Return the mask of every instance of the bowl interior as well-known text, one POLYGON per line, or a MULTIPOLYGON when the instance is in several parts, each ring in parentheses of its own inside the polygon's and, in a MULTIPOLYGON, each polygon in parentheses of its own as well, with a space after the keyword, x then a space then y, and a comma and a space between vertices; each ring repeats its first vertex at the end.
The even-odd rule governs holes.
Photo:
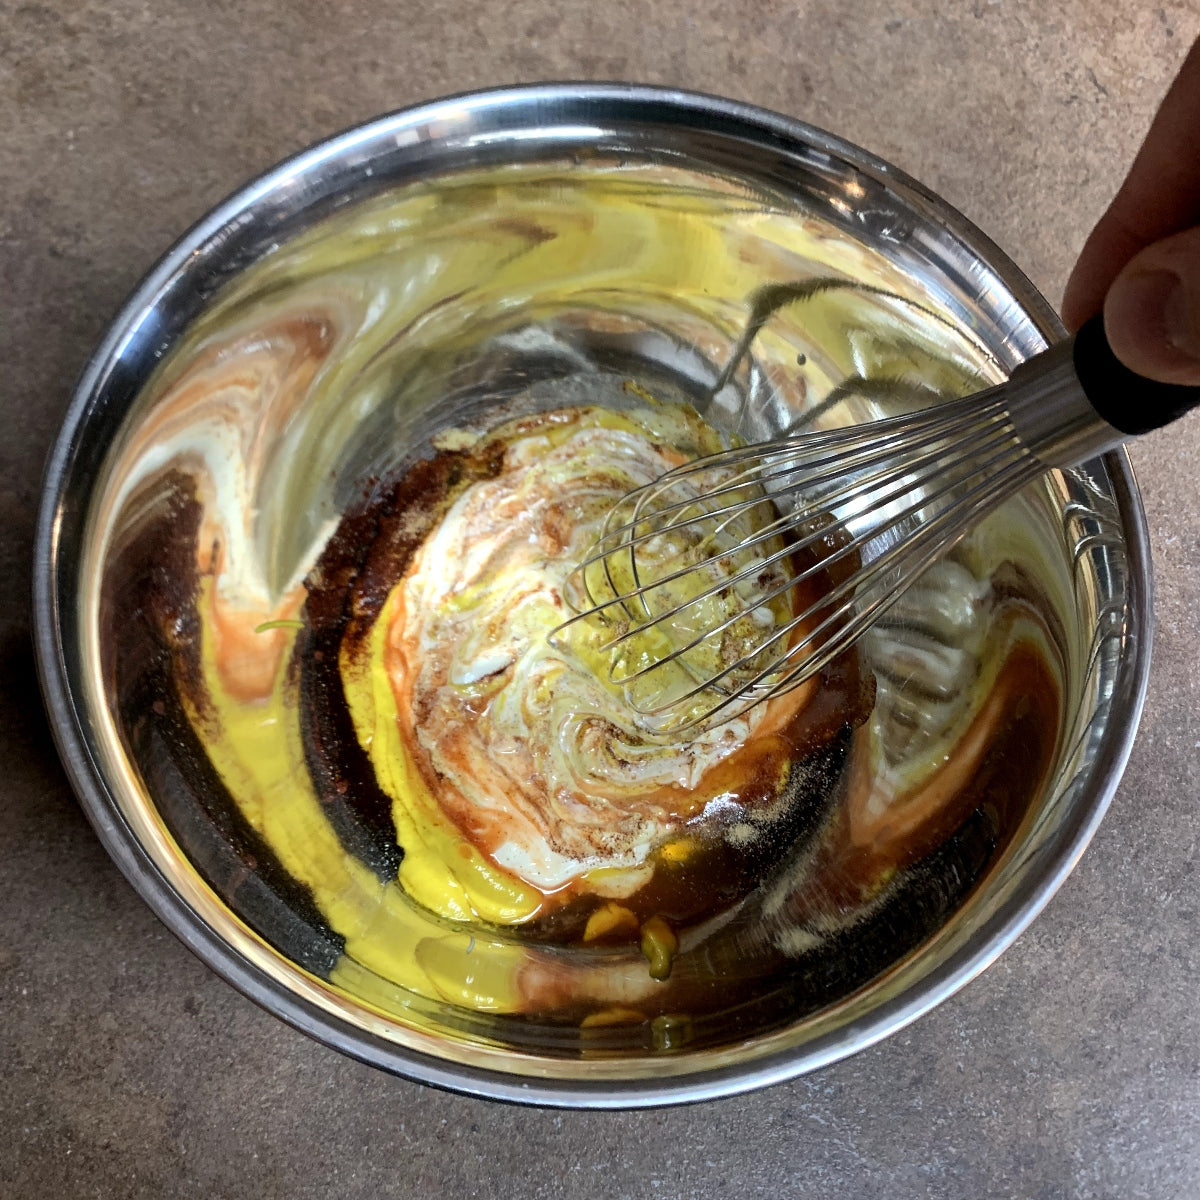
POLYGON ((974 598, 974 618, 931 650, 971 665, 932 703, 929 678, 897 667, 932 651, 901 629, 866 642, 863 656, 886 685, 835 774, 824 809, 793 830, 719 928, 685 935, 675 978, 710 982, 647 997, 639 952, 572 953, 531 945, 518 926, 430 912, 401 883, 403 836, 387 812, 343 811, 323 800, 303 727, 302 657, 304 621, 270 620, 283 598, 308 588, 333 531, 390 477, 500 420, 581 404, 628 410, 654 399, 692 405, 723 435, 755 440, 804 423, 834 426, 910 409, 998 381, 1054 331, 1043 305, 1016 271, 960 218, 867 156, 815 132, 732 106, 650 92, 563 89, 550 109, 529 91, 468 99, 386 119, 307 153, 233 199, 181 243, 131 301, 85 379, 51 479, 58 516, 51 556, 59 735, 92 816, 122 865, 170 924, 238 985, 294 1023, 363 1058, 409 1075, 496 1095, 579 1103, 631 1103, 714 1094, 795 1073, 869 1042, 930 1006, 993 958, 1053 891, 1099 818, 1127 749, 1143 686, 1145 575, 1132 482, 1117 456, 1043 478, 978 527, 924 586, 930 606, 974 598), (182 708, 169 631, 202 621, 204 574, 194 564, 208 538, 249 582, 257 631, 278 641, 278 706, 244 726, 182 708), (990 697, 1007 686, 1024 716, 1008 730, 1005 784, 934 786, 990 697), (814 891, 813 854, 834 843, 855 898, 814 891), (519 999, 539 972, 573 980, 570 1002, 531 1006, 519 999), (197 578, 161 611, 150 600, 190 573, 197 578), (849 376, 864 383, 834 403, 829 396, 849 376), (1019 595, 1024 608, 1009 618, 997 597, 1019 595), (1018 646, 1040 666, 1013 667, 1018 646))

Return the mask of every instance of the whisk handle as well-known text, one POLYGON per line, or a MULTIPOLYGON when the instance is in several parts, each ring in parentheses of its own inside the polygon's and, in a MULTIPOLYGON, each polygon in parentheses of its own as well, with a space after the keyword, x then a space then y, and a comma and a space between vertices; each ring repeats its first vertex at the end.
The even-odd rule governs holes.
POLYGON ((1049 348, 1016 368, 1006 388, 1009 416, 1020 439, 1047 466, 1068 467, 1119 445, 1130 438, 1167 425, 1200 404, 1200 387, 1166 384, 1142 377, 1125 366, 1110 349, 1101 315, 1090 319, 1074 337, 1049 348))
POLYGON ((1123 364, 1112 351, 1106 335, 1102 316, 1097 314, 1080 329, 1074 338, 1073 359, 1075 370, 1085 394, 1099 416, 1116 429, 1127 435, 1140 435, 1169 424, 1200 404, 1200 387, 1168 384, 1144 378, 1123 364))

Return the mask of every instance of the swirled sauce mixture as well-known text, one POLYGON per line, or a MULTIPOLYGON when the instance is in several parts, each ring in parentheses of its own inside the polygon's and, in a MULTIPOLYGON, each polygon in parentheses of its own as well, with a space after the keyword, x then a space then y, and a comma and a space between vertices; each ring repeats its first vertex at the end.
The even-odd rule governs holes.
MULTIPOLYGON (((557 919, 566 936, 580 932, 608 900, 631 901, 661 873, 671 876, 676 894, 690 880, 694 899, 673 898, 671 916, 696 907, 707 888, 693 879, 721 843, 730 853, 725 831, 751 821, 778 822, 798 799, 781 803, 797 764, 868 713, 871 698, 850 661, 826 678, 710 731, 669 740, 647 737, 606 670, 606 626, 578 623, 564 642, 548 637, 566 614, 562 592, 568 576, 591 544, 606 514, 626 492, 716 442, 716 435, 690 410, 663 406, 620 412, 596 408, 560 410, 504 424, 468 447, 443 451, 368 500, 365 511, 384 512, 366 545, 354 517, 333 536, 311 580, 308 610, 318 637, 330 639, 319 666, 306 671, 314 706, 329 715, 340 688, 371 773, 414 832, 399 871, 412 896, 447 916, 467 915, 447 900, 446 871, 463 883, 462 863, 470 863, 469 912, 498 919, 499 908, 481 895, 503 895, 504 920, 545 919, 567 906, 575 920, 557 919), (425 849, 434 826, 453 844, 450 854, 425 849), (350 595, 327 595, 327 579, 338 588, 353 573, 350 595)), ((612 928, 635 933, 636 900, 612 928)), ((348 779, 365 773, 331 762, 327 773, 348 779)), ((591 923, 594 938, 607 917, 591 923)))
POLYGON ((541 1021, 573 1031, 563 1050, 641 1044, 661 1049, 728 1039, 731 1005, 756 1029, 794 1018, 864 982, 935 927, 1016 826, 1053 757, 1059 691, 1029 580, 1017 570, 979 571, 965 552, 932 572, 911 600, 920 608, 801 688, 698 735, 648 737, 605 670, 607 629, 580 622, 560 641, 546 636, 563 620, 565 581, 622 494, 722 442, 690 407, 641 400, 623 408, 572 406, 444 434, 433 452, 370 480, 329 524, 308 523, 305 545, 290 557, 275 552, 294 532, 278 512, 264 525, 262 489, 287 489, 285 447, 296 403, 339 338, 333 320, 285 321, 196 357, 123 446, 109 491, 99 616, 102 680, 121 739, 163 824, 204 880, 259 936, 308 970, 399 1021, 437 1022, 448 1004, 454 1012, 541 1021), (891 903, 928 917, 897 926, 891 903))

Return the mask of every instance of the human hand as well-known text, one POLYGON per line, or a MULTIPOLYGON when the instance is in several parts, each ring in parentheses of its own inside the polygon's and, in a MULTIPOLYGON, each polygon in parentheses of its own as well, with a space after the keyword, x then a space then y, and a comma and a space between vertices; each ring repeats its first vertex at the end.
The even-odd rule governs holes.
POLYGON ((1087 240, 1068 282, 1062 305, 1063 322, 1073 331, 1102 309, 1107 336, 1114 353, 1130 368, 1146 377, 1168 383, 1200 385, 1200 39, 1193 46, 1167 94, 1121 188, 1087 240))

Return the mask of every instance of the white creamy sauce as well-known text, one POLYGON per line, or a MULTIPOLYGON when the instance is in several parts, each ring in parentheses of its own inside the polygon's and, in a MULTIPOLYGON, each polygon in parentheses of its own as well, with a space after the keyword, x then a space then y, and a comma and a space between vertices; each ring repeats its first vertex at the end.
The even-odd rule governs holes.
POLYGON ((403 645, 412 681, 416 736, 442 781, 461 797, 460 811, 493 828, 491 856, 498 864, 540 889, 552 890, 595 868, 631 868, 643 864, 651 848, 693 817, 687 794, 710 768, 744 743, 763 715, 758 709, 724 726, 672 742, 649 741, 637 727, 620 687, 596 669, 607 630, 578 624, 565 648, 547 640, 567 614, 562 595, 569 575, 594 541, 606 512, 627 490, 652 480, 672 465, 657 435, 579 424, 554 445, 542 435, 515 439, 498 478, 473 484, 458 497, 418 553, 405 586, 403 645), (663 788, 680 789, 664 799, 663 788))

